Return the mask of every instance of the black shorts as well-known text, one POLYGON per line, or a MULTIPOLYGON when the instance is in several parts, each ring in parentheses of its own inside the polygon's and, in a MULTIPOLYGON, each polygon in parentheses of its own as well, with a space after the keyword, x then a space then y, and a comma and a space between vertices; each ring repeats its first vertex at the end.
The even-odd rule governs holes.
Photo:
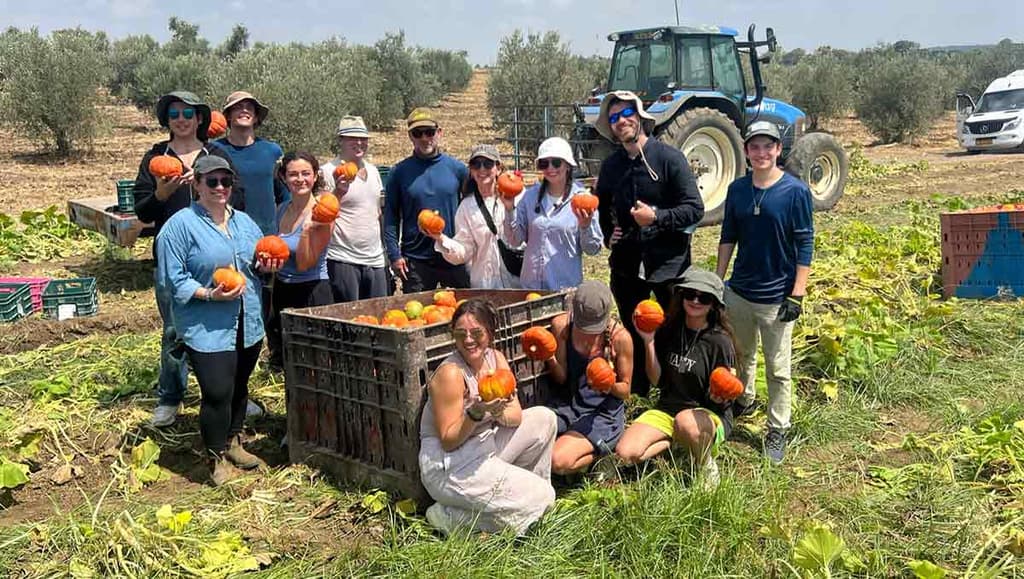
POLYGON ((594 448, 594 455, 602 455, 614 452, 614 448, 624 431, 625 416, 623 411, 616 417, 597 410, 585 413, 579 412, 571 403, 552 408, 556 415, 559 435, 571 430, 585 436, 594 448))

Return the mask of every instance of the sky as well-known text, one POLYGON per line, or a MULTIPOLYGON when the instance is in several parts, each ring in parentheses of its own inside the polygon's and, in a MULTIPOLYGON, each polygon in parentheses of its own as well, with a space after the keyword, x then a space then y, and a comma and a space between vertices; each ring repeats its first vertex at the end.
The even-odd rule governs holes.
MULTIPOLYGON (((94 31, 102 30, 114 39, 145 32, 162 42, 168 40, 167 21, 172 15, 200 25, 200 34, 216 45, 240 22, 250 31, 250 42, 309 42, 340 36, 355 44, 371 44, 389 31, 404 30, 409 44, 435 48, 466 50, 473 64, 494 64, 499 39, 517 29, 534 32, 557 30, 576 54, 609 56, 612 45, 606 37, 612 31, 676 23, 673 0, 422 0, 418 1, 378 0, 363 2, 316 0, 174 0, 81 0, 64 2, 52 0, 0 0, 0 27, 39 28, 43 34, 55 29, 79 27, 94 31)), ((911 40, 925 46, 995 43, 1004 38, 1024 42, 1024 0, 939 0, 910 2, 897 0, 803 0, 777 1, 723 0, 705 1, 677 0, 682 24, 716 24, 745 31, 751 22, 757 25, 762 39, 764 27, 772 26, 783 49, 813 49, 822 45, 854 50, 896 40, 911 40)))

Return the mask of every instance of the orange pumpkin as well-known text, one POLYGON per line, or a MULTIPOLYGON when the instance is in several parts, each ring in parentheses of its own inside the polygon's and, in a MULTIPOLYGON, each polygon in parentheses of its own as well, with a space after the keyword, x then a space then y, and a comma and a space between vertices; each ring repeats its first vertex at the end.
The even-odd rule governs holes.
POLYGON ((718 367, 713 370, 709 380, 710 384, 709 391, 712 396, 726 401, 730 401, 739 397, 744 392, 744 385, 732 371, 725 367, 718 367))
POLYGON ((412 319, 408 321, 408 327, 422 327, 427 325, 427 323, 424 319, 420 318, 412 319))
POLYGON ((351 181, 355 179, 359 170, 358 164, 349 161, 341 164, 333 170, 333 178, 337 181, 351 181))
POLYGON ((359 315, 354 318, 351 321, 358 323, 373 325, 379 325, 380 321, 375 316, 369 315, 359 315))
POLYGON ((508 369, 497 369, 486 372, 478 382, 478 389, 481 400, 488 402, 502 398, 507 398, 512 395, 515 390, 516 384, 516 379, 514 374, 508 369))
POLYGON ((147 168, 154 177, 162 179, 168 179, 179 176, 183 174, 183 166, 180 160, 170 155, 160 155, 152 157, 147 168))
POLYGON ((576 210, 595 211, 599 205, 599 200, 597 196, 587 193, 581 193, 572 197, 571 204, 572 208, 576 210))
POLYGON ((437 210, 430 210, 424 209, 418 215, 418 227, 429 235, 438 235, 442 233, 445 227, 445 222, 437 210))
POLYGON ((234 266, 218 268, 214 272, 212 278, 215 286, 223 286, 223 291, 230 292, 245 285, 246 281, 245 277, 234 268, 234 266))
POLYGON ((393 309, 385 312, 382 318, 382 323, 388 322, 390 320, 400 320, 406 323, 410 320, 403 310, 393 309))
POLYGON ((290 255, 290 251, 285 241, 280 237, 276 235, 269 235, 260 239, 256 245, 256 253, 257 257, 264 260, 273 259, 287 260, 290 255))
POLYGON ((328 192, 318 197, 312 211, 312 217, 314 221, 321 223, 332 223, 337 217, 340 210, 340 206, 338 198, 328 192))
POLYGON ((599 357, 593 359, 587 366, 586 371, 587 379, 592 389, 599 392, 606 393, 610 391, 616 382, 616 374, 611 364, 604 358, 599 357))
POLYGON ((518 171, 514 172, 504 172, 500 174, 497 180, 497 187, 500 194, 505 198, 514 198, 520 194, 524 189, 524 185, 521 172, 518 171))
POLYGON ((454 292, 449 290, 436 291, 433 297, 433 305, 441 306, 456 307, 458 302, 456 300, 454 292))
POLYGON ((652 299, 648 299, 640 302, 636 307, 633 314, 633 322, 636 328, 646 333, 654 332, 663 324, 665 317, 663 309, 658 302, 652 299))
POLYGON ((525 355, 532 360, 544 361, 549 359, 554 356, 557 349, 557 342, 555 337, 551 332, 544 328, 540 327, 532 327, 524 331, 521 337, 522 347, 525 355))
POLYGON ((213 110, 215 111, 211 111, 211 118, 207 133, 207 137, 210 139, 215 139, 224 135, 228 128, 228 124, 224 115, 219 111, 213 110))
POLYGON ((525 300, 528 301, 532 301, 538 299, 542 297, 540 293, 534 292, 530 292, 525 296, 525 300))
POLYGON ((450 306, 442 306, 437 307, 438 311, 443 317, 444 321, 451 321, 454 316, 455 308, 450 306))
POLYGON ((444 312, 434 305, 430 305, 425 307, 420 317, 422 319, 428 324, 434 324, 446 321, 445 318, 444 312))

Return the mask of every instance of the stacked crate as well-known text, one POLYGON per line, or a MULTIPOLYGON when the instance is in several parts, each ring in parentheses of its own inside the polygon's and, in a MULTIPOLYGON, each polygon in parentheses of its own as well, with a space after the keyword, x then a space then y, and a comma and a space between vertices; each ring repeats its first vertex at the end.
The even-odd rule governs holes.
POLYGON ((941 214, 943 292, 946 297, 976 298, 1017 297, 1024 296, 1024 205, 999 205, 966 211, 941 214))

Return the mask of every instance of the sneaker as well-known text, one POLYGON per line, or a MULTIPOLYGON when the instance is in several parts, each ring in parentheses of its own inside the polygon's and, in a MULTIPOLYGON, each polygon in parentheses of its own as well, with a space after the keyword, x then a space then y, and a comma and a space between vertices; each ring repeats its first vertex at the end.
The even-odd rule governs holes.
POLYGON ((428 523, 444 535, 450 534, 454 528, 455 524, 447 511, 446 507, 439 503, 435 503, 427 508, 425 513, 425 517, 428 523))
POLYGON ((786 435, 785 431, 773 428, 769 428, 768 432, 765 439, 765 451, 767 456, 773 465, 777 465, 782 462, 785 454, 786 442, 786 435))
POLYGON ((705 491, 710 492, 717 488, 720 482, 720 475, 717 463, 713 457, 708 458, 697 473, 699 480, 699 486, 705 491))
POLYGON ((739 417, 752 414, 760 408, 760 401, 756 398, 745 404, 738 399, 733 403, 733 414, 735 418, 739 418, 739 417))
POLYGON ((179 405, 159 405, 155 408, 152 416, 150 420, 150 425, 159 428, 170 426, 175 423, 179 410, 179 405))
POLYGON ((262 416, 264 414, 264 410, 258 405, 251 400, 247 400, 246 417, 251 418, 262 416))

